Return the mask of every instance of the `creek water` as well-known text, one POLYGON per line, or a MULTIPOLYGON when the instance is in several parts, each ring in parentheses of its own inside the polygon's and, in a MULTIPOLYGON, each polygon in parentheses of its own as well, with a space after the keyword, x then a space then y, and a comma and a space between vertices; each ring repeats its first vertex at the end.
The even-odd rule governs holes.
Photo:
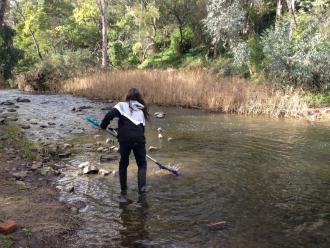
POLYGON ((260 117, 251 117, 205 113, 201 111, 176 108, 152 107, 151 111, 163 111, 167 113, 165 120, 154 119, 146 130, 147 144, 162 148, 151 155, 165 164, 172 162, 180 163, 182 176, 177 177, 166 174, 159 174, 152 162, 148 161, 148 192, 145 198, 139 199, 137 191, 136 174, 136 166, 133 156, 129 168, 129 183, 128 202, 122 202, 119 197, 119 180, 117 176, 81 176, 77 164, 88 161, 110 171, 117 170, 117 162, 99 163, 100 154, 90 147, 97 141, 103 142, 110 136, 92 127, 82 119, 82 113, 100 120, 107 111, 100 109, 113 104, 65 95, 24 95, 17 91, 0 91, 0 101, 12 100, 19 96, 29 98, 32 103, 20 103, 18 110, 19 123, 40 123, 55 122, 50 128, 41 128, 37 125, 31 125, 30 129, 25 131, 28 136, 40 142, 64 142, 73 144, 77 148, 70 158, 57 162, 63 165, 62 175, 54 184, 60 188, 68 184, 74 184, 75 193, 61 193, 61 200, 70 204, 81 205, 78 215, 85 221, 78 231, 79 240, 72 247, 326 247, 330 246, 330 126, 294 120, 277 120, 260 117), (218 230, 211 228, 207 225, 226 220, 225 228, 218 230), (83 105, 92 107, 81 112, 71 112, 72 107, 78 107, 83 105), (159 126, 163 128, 165 139, 159 141, 156 130, 159 126), (168 141, 168 136, 174 140, 168 141))

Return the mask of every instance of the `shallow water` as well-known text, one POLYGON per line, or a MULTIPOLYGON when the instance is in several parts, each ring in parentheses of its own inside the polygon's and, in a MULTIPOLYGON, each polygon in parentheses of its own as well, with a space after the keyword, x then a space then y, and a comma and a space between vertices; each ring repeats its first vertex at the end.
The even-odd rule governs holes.
MULTIPOLYGON (((70 159, 62 161, 64 176, 55 183, 60 187, 72 182, 75 187, 75 194, 62 193, 61 200, 69 203, 82 205, 79 215, 86 221, 78 232, 80 238, 72 247, 330 247, 330 127, 318 124, 312 125, 303 121, 285 120, 204 113, 200 111, 172 108, 152 107, 153 111, 163 111, 167 113, 165 120, 154 120, 148 128, 146 133, 148 144, 162 148, 151 155, 164 163, 176 162, 181 164, 181 177, 157 174, 154 164, 148 162, 148 193, 145 199, 138 199, 136 180, 136 168, 133 156, 129 171, 129 189, 128 197, 132 202, 120 203, 118 196, 119 189, 118 176, 79 176, 78 163, 89 160, 102 168, 117 170, 117 162, 113 163, 99 164, 99 153, 81 148, 70 159), (222 221, 228 222, 223 230, 211 230, 207 225, 222 221), (160 142, 157 137, 157 127, 162 127, 166 138, 160 142), (173 137, 172 141, 167 141, 166 137, 173 137)), ((74 106, 89 105, 94 108, 81 112, 100 119, 106 112, 99 109, 110 104, 69 96, 47 95, 27 95, 33 102, 19 104, 19 122, 35 120, 42 122, 52 121, 56 123, 56 127, 40 129, 37 125, 26 131, 31 138, 40 139, 46 137, 52 140, 69 142, 75 144, 92 144, 98 141, 104 142, 108 136, 88 125, 79 114, 71 111, 74 106), (102 135, 96 139, 95 134, 102 135)), ((0 91, 0 101, 13 99, 22 93, 15 91, 0 91)))

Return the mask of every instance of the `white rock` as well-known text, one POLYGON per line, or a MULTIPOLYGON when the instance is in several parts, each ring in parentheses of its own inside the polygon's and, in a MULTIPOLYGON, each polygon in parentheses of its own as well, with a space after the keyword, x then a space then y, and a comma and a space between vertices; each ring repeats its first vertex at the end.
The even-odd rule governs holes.
POLYGON ((88 166, 90 166, 90 162, 86 161, 88 162, 84 162, 78 165, 79 168, 84 168, 88 166))
POLYGON ((94 174, 98 173, 99 169, 94 165, 90 165, 83 168, 83 174, 94 174))
POLYGON ((112 139, 108 138, 106 141, 106 144, 108 144, 112 143, 112 139))
POLYGON ((155 112, 154 115, 155 117, 161 119, 165 118, 165 113, 161 112, 155 112))
POLYGON ((152 152, 155 151, 159 150, 159 148, 154 146, 149 146, 148 151, 152 152))
POLYGON ((99 175, 100 174, 104 176, 111 174, 110 173, 110 172, 104 169, 100 169, 99 171, 99 175))
POLYGON ((163 130, 160 126, 159 128, 157 128, 158 133, 159 132, 163 132, 163 130))
POLYGON ((105 147, 99 147, 98 149, 97 147, 97 152, 103 152, 104 148, 105 147))
POLYGON ((174 139, 170 137, 166 140, 171 141, 174 139))
POLYGON ((67 149, 72 147, 72 145, 70 144, 63 144, 63 149, 67 149))
POLYGON ((113 151, 118 152, 119 152, 119 148, 117 147, 116 146, 113 150, 113 151))
POLYGON ((163 135, 160 133, 159 132, 158 137, 159 139, 163 139, 163 135))

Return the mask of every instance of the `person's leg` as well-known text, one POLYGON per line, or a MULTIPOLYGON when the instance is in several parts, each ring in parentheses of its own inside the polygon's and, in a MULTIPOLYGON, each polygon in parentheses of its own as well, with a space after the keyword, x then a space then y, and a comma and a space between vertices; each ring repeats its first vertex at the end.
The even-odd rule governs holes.
POLYGON ((141 143, 135 143, 133 147, 133 150, 134 154, 138 167, 138 185, 139 193, 141 194, 145 193, 146 189, 146 175, 147 169, 146 152, 145 143, 141 143))
POLYGON ((126 194, 127 190, 127 168, 129 164, 129 156, 131 151, 131 147, 130 144, 126 143, 120 143, 120 154, 121 156, 119 164, 119 175, 120 179, 121 193, 126 194))

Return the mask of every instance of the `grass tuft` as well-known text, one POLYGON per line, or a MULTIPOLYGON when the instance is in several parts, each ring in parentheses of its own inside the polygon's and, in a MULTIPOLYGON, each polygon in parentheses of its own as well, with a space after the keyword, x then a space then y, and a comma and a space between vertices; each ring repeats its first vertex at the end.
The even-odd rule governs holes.
POLYGON ((38 152, 42 147, 38 144, 27 139, 22 133, 20 128, 16 126, 7 124, 4 127, 8 136, 8 141, 14 144, 15 145, 17 145, 24 158, 26 158, 29 160, 34 160, 38 157, 38 152))

